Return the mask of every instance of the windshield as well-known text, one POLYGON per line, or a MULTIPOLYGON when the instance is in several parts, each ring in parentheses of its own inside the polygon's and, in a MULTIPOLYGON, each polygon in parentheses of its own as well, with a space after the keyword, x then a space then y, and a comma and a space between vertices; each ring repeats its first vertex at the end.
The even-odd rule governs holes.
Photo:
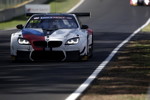
POLYGON ((31 20, 27 23, 26 28, 35 28, 50 29, 69 29, 78 28, 78 26, 75 19, 73 18, 75 17, 69 16, 70 17, 66 16, 47 16, 45 17, 35 17, 31 18, 31 20))

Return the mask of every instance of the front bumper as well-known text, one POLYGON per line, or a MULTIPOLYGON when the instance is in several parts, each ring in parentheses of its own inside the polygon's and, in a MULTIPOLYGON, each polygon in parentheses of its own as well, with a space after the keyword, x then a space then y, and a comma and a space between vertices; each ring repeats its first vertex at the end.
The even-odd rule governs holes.
POLYGON ((24 60, 39 61, 43 61, 41 60, 48 61, 76 61, 80 59, 80 52, 78 51, 65 51, 67 52, 59 51, 31 51, 33 52, 27 51, 17 51, 17 59, 20 60, 24 60))
POLYGON ((19 60, 20 59, 28 59, 32 61, 41 60, 57 60, 61 61, 68 60, 77 60, 81 58, 79 57, 86 55, 86 53, 87 53, 85 48, 86 40, 85 42, 81 42, 75 45, 65 45, 65 44, 64 42, 61 46, 58 42, 53 44, 52 45, 52 41, 51 44, 47 43, 49 44, 44 44, 40 42, 41 43, 37 42, 33 44, 35 45, 22 45, 15 43, 12 45, 11 46, 11 55, 15 57, 19 60))

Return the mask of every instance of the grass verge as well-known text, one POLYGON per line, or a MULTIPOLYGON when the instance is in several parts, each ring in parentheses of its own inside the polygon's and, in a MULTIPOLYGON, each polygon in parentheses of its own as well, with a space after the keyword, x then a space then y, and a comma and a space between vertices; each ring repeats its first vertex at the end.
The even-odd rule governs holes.
POLYGON ((150 24, 143 29, 142 28, 142 32, 150 32, 150 24))
POLYGON ((147 26, 147 27, 142 30, 142 32, 138 33, 135 37, 120 50, 114 58, 104 69, 98 77, 97 79, 87 91, 83 94, 79 100, 150 100, 150 94, 148 95, 150 92, 150 46, 150 25, 147 26))
MULTIPOLYGON (((61 13, 66 12, 78 3, 80 0, 54 0, 50 2, 47 2, 47 5, 48 3, 51 7, 51 11, 52 13, 57 12, 61 13)), ((8 29, 9 28, 13 28, 18 24, 25 24, 27 20, 27 18, 23 15, 24 16, 20 16, 13 19, 5 22, 1 22, 0 25, 0 30, 8 29)))
POLYGON ((53 0, 53 2, 49 3, 51 6, 52 12, 56 13, 54 12, 60 12, 61 13, 69 11, 72 7, 76 5, 80 0, 53 0))

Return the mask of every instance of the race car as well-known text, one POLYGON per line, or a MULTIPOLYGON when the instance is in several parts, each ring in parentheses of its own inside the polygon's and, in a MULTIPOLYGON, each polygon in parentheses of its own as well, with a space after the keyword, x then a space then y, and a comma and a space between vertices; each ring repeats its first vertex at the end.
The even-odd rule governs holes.
POLYGON ((130 5, 135 6, 146 5, 146 6, 150 5, 150 0, 130 0, 130 5))
POLYGON ((55 14, 35 14, 30 17, 25 26, 21 24, 20 24, 16 26, 20 31, 11 34, 10 50, 11 56, 13 61, 26 60, 34 61, 45 60, 51 61, 55 60, 62 61, 68 60, 71 61, 88 60, 88 58, 92 57, 93 47, 93 30, 91 29, 86 25, 81 25, 76 14, 59 14, 53 13, 55 14))

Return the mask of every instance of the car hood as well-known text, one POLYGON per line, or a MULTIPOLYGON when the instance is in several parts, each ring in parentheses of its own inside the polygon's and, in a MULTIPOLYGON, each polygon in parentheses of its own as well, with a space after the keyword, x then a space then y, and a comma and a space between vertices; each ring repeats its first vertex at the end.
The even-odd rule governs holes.
MULTIPOLYGON (((63 29, 53 30, 49 30, 35 29, 24 29, 22 30, 22 34, 24 37, 28 36, 29 37, 33 37, 33 38, 28 38, 29 40, 34 39, 35 36, 36 37, 48 37, 52 39, 65 39, 66 38, 78 36, 80 32, 79 33, 79 29, 63 29)), ((39 39, 37 38, 35 38, 35 39, 39 39)))

